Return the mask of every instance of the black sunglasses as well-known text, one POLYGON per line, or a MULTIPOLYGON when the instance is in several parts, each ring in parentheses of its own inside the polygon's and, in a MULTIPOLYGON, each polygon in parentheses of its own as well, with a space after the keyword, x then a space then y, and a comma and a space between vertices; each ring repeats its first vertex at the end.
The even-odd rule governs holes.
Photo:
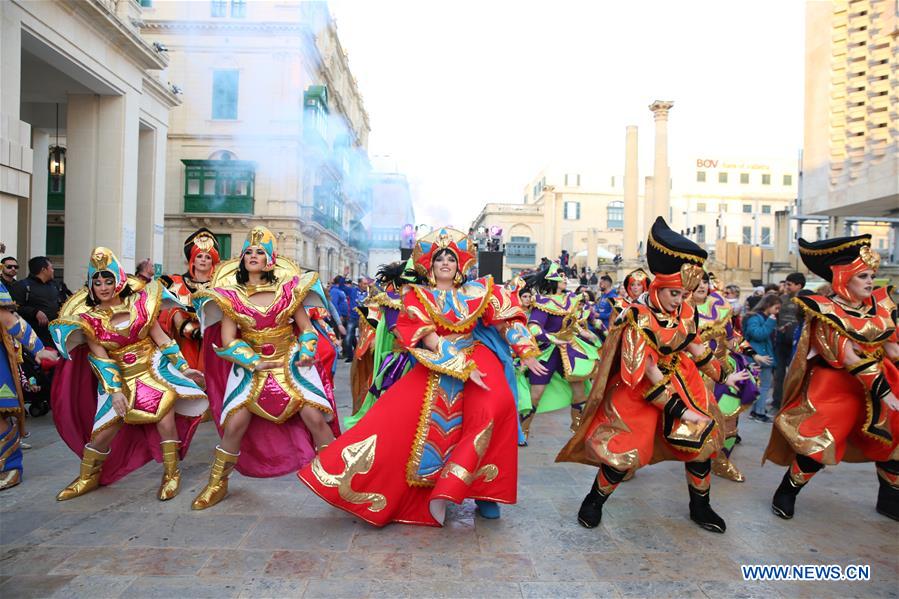
POLYGON ((15 264, 6 264, 5 267, 11 269, 18 269, 19 267, 19 265, 15 264))

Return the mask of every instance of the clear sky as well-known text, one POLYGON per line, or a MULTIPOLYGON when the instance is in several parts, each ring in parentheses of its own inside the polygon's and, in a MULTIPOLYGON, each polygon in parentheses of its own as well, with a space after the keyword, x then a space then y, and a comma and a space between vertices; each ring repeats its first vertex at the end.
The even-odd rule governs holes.
POLYGON ((585 0, 522 1, 332 0, 329 4, 371 120, 370 156, 387 155, 412 182, 417 220, 433 225, 450 224, 465 229, 486 202, 521 202, 526 184, 547 164, 594 165, 599 173, 623 173, 625 126, 639 126, 640 175, 652 174, 653 121, 648 106, 655 99, 674 100, 668 129, 671 162, 698 154, 780 158, 796 156, 802 144, 804 52, 804 0, 705 1, 585 0))

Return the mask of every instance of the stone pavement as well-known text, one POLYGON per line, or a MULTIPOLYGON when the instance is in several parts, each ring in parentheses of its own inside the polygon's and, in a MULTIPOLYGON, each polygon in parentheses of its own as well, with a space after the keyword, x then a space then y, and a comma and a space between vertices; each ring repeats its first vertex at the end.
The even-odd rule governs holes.
MULTIPOLYGON (((78 460, 59 439, 49 417, 29 420, 34 448, 25 453, 25 482, 0 494, 0 597, 362 597, 372 596, 467 597, 672 596, 683 597, 798 597, 899 596, 899 525, 873 511, 877 485, 873 465, 846 464, 822 471, 799 498, 796 518, 786 523, 770 513, 769 500, 784 471, 779 466, 758 467, 769 426, 744 419, 736 460, 750 480, 743 484, 713 479, 713 504, 729 525, 725 535, 705 532, 688 521, 686 484, 681 464, 665 463, 642 470, 609 500, 601 528, 586 531, 576 523, 575 513, 595 474, 585 466, 552 464, 566 437, 567 414, 559 412, 536 419, 531 446, 520 452, 519 504, 505 507, 499 521, 478 519, 470 502, 451 510, 444 529, 395 525, 378 530, 323 503, 290 475, 269 481, 232 476, 230 498, 206 512, 191 512, 189 503, 205 482, 216 437, 212 424, 202 424, 183 468, 183 493, 166 503, 154 499, 162 467, 153 463, 115 484, 69 502, 57 503, 54 495, 77 474, 78 460), (739 564, 871 564, 872 581, 851 583, 750 583, 741 581, 739 564)), ((341 362, 337 382, 341 409, 347 414, 348 368, 341 362)))

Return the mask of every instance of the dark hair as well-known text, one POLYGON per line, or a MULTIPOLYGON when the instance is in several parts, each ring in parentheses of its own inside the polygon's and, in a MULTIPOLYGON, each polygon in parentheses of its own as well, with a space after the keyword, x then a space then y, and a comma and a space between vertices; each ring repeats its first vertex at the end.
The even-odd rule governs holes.
POLYGON ((439 250, 433 255, 432 260, 432 264, 444 255, 447 254, 451 255, 458 264, 458 259, 455 254, 451 250, 447 248, 442 248, 444 249, 439 250))
MULTIPOLYGON (((241 257, 236 277, 238 284, 246 284, 249 280, 249 273, 245 266, 243 256, 241 257)), ((265 282, 271 284, 276 282, 277 280, 273 270, 269 271, 263 271, 262 278, 265 282)))
POLYGON ((779 286, 776 284, 770 283, 765 286, 765 291, 766 295, 769 291, 779 291, 779 286))
MULTIPOLYGON (((90 286, 93 280, 101 277, 115 280, 114 275, 109 271, 99 271, 93 275, 88 284, 90 286)), ((123 289, 118 295, 119 298, 123 300, 133 294, 134 292, 129 283, 126 283, 123 289)), ((85 302, 89 307, 94 307, 100 304, 100 302, 94 299, 92 292, 89 287, 85 302)))
POLYGON ((804 288, 806 284, 806 277, 802 273, 798 272, 793 272, 786 277, 786 281, 800 286, 804 288))
POLYGON ((613 284, 613 279, 608 275, 602 275, 600 278, 600 280, 608 282, 609 284, 613 284))
POLYGON ((2 258, 2 260, 0 260, 0 264, 1 264, 5 265, 7 261, 13 260, 14 261, 18 262, 18 260, 13 256, 7 256, 2 258))
POLYGON ((585 287, 581 292, 582 293, 586 293, 588 297, 590 302, 595 302, 595 295, 591 289, 585 287))
POLYGON ((762 314, 769 308, 774 305, 781 305, 783 302, 779 296, 772 294, 768 294, 763 296, 755 305, 752 309, 752 313, 757 313, 762 314))
POLYGON ((31 258, 28 262, 29 275, 34 276, 38 274, 43 270, 50 265, 50 260, 45 256, 38 256, 31 258))

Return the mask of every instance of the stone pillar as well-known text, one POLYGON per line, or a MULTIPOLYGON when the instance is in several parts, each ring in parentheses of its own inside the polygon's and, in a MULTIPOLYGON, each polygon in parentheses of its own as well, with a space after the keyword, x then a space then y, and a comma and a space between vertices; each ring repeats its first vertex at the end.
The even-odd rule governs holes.
POLYGON ((31 179, 31 191, 28 209, 27 255, 18 257, 21 263, 32 257, 46 255, 47 225, 47 198, 48 190, 47 161, 49 156, 50 136, 45 130, 32 129, 32 144, 33 154, 36 158, 35 172, 31 179))
POLYGON ((850 235, 850 226, 844 216, 830 216, 828 222, 828 238, 840 237, 850 235))
POLYGON ((643 241, 643 252, 645 255, 645 244, 655 218, 653 207, 654 189, 654 177, 645 177, 644 184, 644 202, 642 203, 643 209, 644 222, 643 231, 639 241, 643 241))
POLYGON ((622 259, 627 262, 637 260, 638 234, 638 143, 637 126, 627 126, 626 131, 626 153, 624 179, 624 221, 622 259))
POLYGON ((655 101, 648 107, 654 114, 655 128, 655 147, 653 184, 652 217, 651 221, 660 215, 668 221, 669 215, 670 177, 668 162, 667 139, 668 135, 667 126, 669 110, 674 106, 672 101, 655 101))
POLYGON ((69 95, 67 119, 67 170, 65 246, 66 262, 65 279, 70 288, 75 289, 84 283, 90 251, 96 246, 107 246, 115 252, 128 272, 134 272, 135 259, 139 100, 132 91, 123 96, 69 95))
POLYGON ((789 211, 784 210, 775 213, 774 240, 774 262, 784 263, 789 261, 790 234, 789 219, 789 211))
POLYGON ((137 262, 149 257, 155 264, 162 265, 164 252, 163 237, 164 228, 165 178, 165 170, 166 132, 142 125, 139 132, 138 145, 136 227, 135 249, 137 262))

